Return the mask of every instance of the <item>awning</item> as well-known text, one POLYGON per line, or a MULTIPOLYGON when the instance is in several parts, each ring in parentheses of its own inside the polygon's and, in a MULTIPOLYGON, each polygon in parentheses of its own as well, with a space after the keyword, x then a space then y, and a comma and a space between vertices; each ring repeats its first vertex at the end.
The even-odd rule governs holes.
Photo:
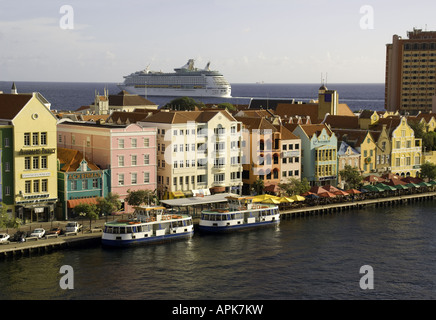
POLYGON ((185 194, 181 191, 173 191, 175 192, 171 192, 170 197, 174 198, 185 197, 185 194))
POLYGON ((67 208, 73 208, 78 205, 81 204, 98 204, 97 198, 95 197, 93 198, 85 198, 79 199, 67 200, 67 208))

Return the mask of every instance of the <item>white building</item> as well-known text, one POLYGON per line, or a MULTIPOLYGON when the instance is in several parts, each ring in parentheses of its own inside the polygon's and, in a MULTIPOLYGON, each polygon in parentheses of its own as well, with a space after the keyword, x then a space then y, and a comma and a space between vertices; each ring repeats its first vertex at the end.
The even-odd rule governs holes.
POLYGON ((152 115, 137 124, 141 126, 157 128, 157 151, 158 171, 157 175, 158 193, 162 198, 173 198, 178 196, 212 192, 212 193, 229 192, 241 194, 242 190, 241 135, 241 124, 227 110, 205 110, 203 111, 162 111, 152 115))

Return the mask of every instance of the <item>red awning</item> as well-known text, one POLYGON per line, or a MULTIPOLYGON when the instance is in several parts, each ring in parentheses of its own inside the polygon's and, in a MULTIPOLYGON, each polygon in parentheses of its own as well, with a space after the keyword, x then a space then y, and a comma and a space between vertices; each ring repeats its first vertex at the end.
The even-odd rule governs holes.
POLYGON ((73 208, 77 205, 82 204, 98 204, 97 199, 97 198, 93 197, 95 198, 85 198, 79 199, 67 200, 67 208, 73 208))

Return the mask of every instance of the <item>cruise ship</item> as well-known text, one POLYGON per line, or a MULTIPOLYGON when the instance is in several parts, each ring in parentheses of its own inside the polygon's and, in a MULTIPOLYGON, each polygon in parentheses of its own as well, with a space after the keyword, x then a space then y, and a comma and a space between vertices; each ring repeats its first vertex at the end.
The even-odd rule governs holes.
POLYGON ((194 59, 189 59, 186 65, 175 69, 173 73, 168 73, 153 71, 149 70, 149 66, 144 70, 133 73, 124 77, 125 81, 117 86, 122 90, 125 90, 132 94, 147 96, 172 96, 177 97, 181 96, 198 97, 214 97, 231 98, 231 85, 220 72, 210 70, 210 61, 203 70, 194 66, 194 59))

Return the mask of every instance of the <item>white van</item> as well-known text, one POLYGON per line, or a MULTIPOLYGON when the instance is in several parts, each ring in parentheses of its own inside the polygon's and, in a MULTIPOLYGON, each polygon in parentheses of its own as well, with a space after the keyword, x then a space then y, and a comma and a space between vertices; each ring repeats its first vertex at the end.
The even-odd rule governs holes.
POLYGON ((66 232, 78 232, 82 229, 82 225, 81 225, 77 222, 68 222, 66 226, 66 232))

